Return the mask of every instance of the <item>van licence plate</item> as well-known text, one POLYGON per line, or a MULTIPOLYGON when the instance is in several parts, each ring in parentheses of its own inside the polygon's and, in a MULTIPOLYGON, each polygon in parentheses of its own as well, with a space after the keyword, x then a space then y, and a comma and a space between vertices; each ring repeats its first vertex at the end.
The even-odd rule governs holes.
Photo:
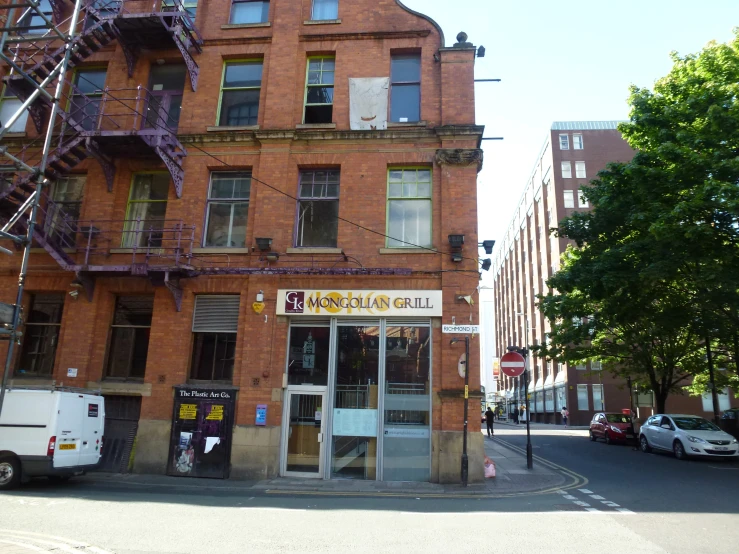
POLYGON ((59 447, 60 450, 72 450, 76 449, 76 444, 72 443, 68 443, 70 444, 60 444, 59 447))

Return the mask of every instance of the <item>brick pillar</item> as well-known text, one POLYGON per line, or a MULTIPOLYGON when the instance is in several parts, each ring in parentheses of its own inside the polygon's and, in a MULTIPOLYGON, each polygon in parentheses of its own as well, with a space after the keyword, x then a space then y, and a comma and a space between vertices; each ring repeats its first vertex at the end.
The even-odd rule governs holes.
POLYGON ((475 125, 475 117, 474 68, 476 48, 472 43, 466 42, 467 34, 461 33, 457 36, 458 42, 454 46, 440 49, 442 80, 442 125, 475 125))

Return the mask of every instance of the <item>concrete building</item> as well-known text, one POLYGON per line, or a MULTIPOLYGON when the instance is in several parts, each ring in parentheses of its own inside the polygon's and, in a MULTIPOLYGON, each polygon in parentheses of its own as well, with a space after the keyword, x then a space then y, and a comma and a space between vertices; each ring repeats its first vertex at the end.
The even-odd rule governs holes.
MULTIPOLYGON (((635 154, 617 130, 618 121, 587 121, 583 122, 555 122, 550 129, 503 239, 497 242, 492 264, 495 299, 495 341, 497 357, 501 357, 511 345, 541 344, 550 330, 549 323, 535 306, 536 295, 548 293, 547 279, 558 270, 560 257, 571 241, 549 235, 549 229, 557 227, 558 221, 577 212, 591 209, 578 192, 610 162, 628 162, 635 154)), ((631 401, 627 384, 601 368, 600 362, 594 361, 578 365, 570 365, 534 357, 530 361, 530 380, 528 384, 531 421, 561 424, 560 410, 566 405, 570 413, 570 422, 575 425, 588 424, 595 411, 619 411, 629 408, 631 401)), ((713 412, 710 395, 702 399, 685 396, 672 396, 667 404, 672 413, 696 413, 712 417, 713 412)), ((503 376, 500 388, 505 391, 510 412, 521 408, 524 399, 522 378, 513 379, 503 376)), ((633 394, 634 408, 640 419, 653 414, 652 394, 633 394)), ((729 394, 720 394, 721 410, 727 409, 732 401, 729 394)))
MULTIPOLYGON (((106 398, 106 467, 113 470, 252 479, 277 476, 459 482, 463 438, 464 380, 457 371, 465 341, 449 344, 453 335, 441 334, 441 322, 478 322, 460 295, 473 295, 479 280, 476 181, 482 162, 482 127, 475 124, 473 79, 477 49, 462 32, 449 47, 438 24, 395 0, 203 0, 196 2, 169 0, 160 6, 147 1, 95 2, 86 9, 73 70, 67 77, 64 133, 52 154, 52 185, 43 204, 25 297, 25 332, 13 363, 11 385, 68 385, 101 390, 106 398)), ((2 145, 32 157, 49 108, 41 97, 2 145)), ((482 480, 483 444, 477 417, 469 418, 470 481, 482 480)), ((2 216, 9 217, 34 189, 20 176, 0 194, 2 216)), ((0 298, 14 302, 19 270, 18 257, 0 257, 0 298)), ((475 415, 480 396, 479 338, 473 336, 469 361, 470 408, 475 415)), ((22 78, 5 70, 2 109, 9 111, 27 96, 22 78)), ((49 47, 22 58, 31 78, 43 79, 44 63, 55 61, 49 47)), ((49 16, 63 21, 72 5, 56 0, 49 16)))

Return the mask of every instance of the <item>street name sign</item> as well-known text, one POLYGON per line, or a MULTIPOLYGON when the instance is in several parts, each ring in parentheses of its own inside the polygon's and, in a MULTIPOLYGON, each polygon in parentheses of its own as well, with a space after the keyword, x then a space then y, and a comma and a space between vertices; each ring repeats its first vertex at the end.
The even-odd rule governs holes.
POLYGON ((442 333, 449 334, 480 334, 480 325, 442 325, 442 333))
POLYGON ((500 360, 501 371, 509 377, 518 377, 524 372, 525 366, 525 360, 523 356, 516 352, 507 352, 500 360))

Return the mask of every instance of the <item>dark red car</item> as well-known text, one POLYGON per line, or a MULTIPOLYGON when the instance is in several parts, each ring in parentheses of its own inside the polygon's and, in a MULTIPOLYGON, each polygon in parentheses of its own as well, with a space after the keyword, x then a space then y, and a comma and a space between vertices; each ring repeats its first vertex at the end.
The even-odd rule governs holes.
POLYGON ((589 435, 591 441, 595 441, 601 437, 608 445, 612 442, 618 442, 623 443, 636 440, 631 416, 620 413, 615 413, 602 412, 595 413, 590 425, 589 435))

